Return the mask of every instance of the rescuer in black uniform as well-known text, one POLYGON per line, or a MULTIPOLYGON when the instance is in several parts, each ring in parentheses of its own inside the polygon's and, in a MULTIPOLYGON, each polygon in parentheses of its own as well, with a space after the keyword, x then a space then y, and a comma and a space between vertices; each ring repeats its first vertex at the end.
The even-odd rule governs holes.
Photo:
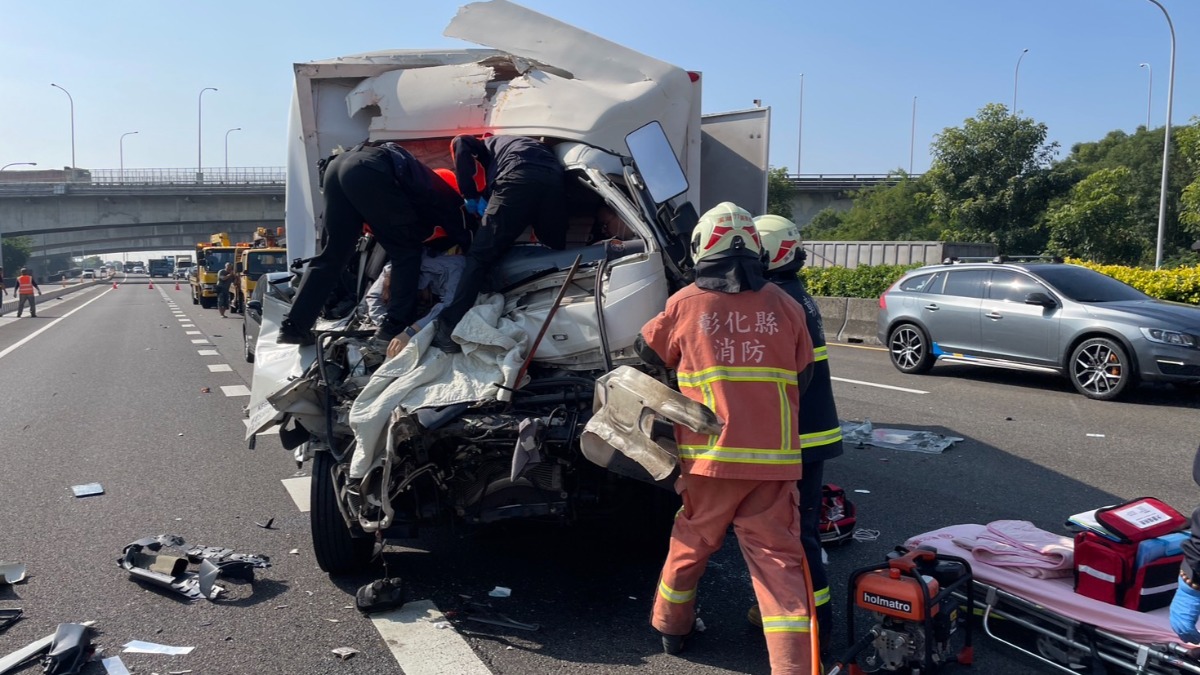
POLYGON ((451 148, 458 185, 468 211, 484 219, 472 243, 463 274, 453 299, 443 310, 438 319, 433 345, 447 352, 457 352, 462 348, 450 338, 454 328, 476 301, 478 293, 484 289, 487 271, 503 257, 526 228, 531 225, 539 243, 558 250, 565 248, 566 222, 563 167, 553 153, 545 144, 531 138, 518 136, 488 136, 481 139, 466 134, 452 139, 451 148), (486 174, 486 187, 482 195, 475 186, 476 161, 486 174))

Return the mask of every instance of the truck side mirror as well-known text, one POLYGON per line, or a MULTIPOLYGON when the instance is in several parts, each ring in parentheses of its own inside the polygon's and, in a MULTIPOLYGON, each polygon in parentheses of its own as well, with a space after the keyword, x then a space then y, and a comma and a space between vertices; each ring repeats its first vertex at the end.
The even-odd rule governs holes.
POLYGON ((677 157, 659 122, 653 121, 626 135, 626 144, 640 174, 655 204, 661 204, 688 190, 688 182, 677 157))

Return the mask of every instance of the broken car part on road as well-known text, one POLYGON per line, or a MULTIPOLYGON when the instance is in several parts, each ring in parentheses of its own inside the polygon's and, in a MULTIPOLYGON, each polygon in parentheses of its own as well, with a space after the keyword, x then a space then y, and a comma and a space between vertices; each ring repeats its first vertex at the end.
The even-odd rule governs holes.
POLYGON ((91 628, 82 624, 64 623, 58 626, 43 662, 43 674, 48 675, 76 675, 96 650, 91 643, 91 628))
POLYGON ((18 563, 0 562, 0 584, 5 584, 10 585, 22 582, 26 577, 27 569, 25 563, 18 563))
MULTIPOLYGON (((11 653, 0 659, 0 675, 4 675, 29 662, 40 654, 49 650, 57 634, 57 630, 56 633, 41 638, 18 650, 11 653)), ((90 628, 96 622, 90 621, 78 624, 90 628)))
POLYGON ((0 634, 2 634, 9 628, 14 625, 23 618, 23 609, 19 608, 0 608, 0 634))
POLYGON ((214 600, 226 590, 216 585, 217 578, 223 576, 249 582, 254 582, 254 568, 264 569, 271 566, 269 556, 236 553, 232 549, 220 547, 194 546, 185 549, 185 540, 177 535, 164 534, 138 540, 126 546, 123 555, 118 561, 133 577, 176 592, 192 600, 203 598, 214 600), (164 547, 177 550, 181 555, 162 553, 164 547), (188 571, 189 564, 198 565, 198 571, 188 571))
POLYGON ((843 442, 847 444, 868 445, 881 448, 930 454, 940 454, 955 443, 964 440, 962 437, 947 436, 928 431, 895 429, 889 428, 875 428, 868 419, 861 423, 853 422, 841 422, 843 442))

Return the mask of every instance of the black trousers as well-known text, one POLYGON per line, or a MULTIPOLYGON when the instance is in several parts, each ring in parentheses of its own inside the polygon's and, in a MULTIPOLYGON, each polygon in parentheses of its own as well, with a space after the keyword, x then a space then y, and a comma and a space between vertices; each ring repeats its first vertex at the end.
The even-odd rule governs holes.
POLYGON ((492 192, 482 224, 474 238, 454 298, 443 309, 439 316, 440 330, 449 333, 476 302, 478 294, 485 289, 488 270, 500 260, 526 228, 531 226, 540 243, 558 250, 565 248, 566 234, 566 208, 562 172, 540 167, 508 174, 492 185, 492 192))
POLYGON ((382 328, 395 334, 415 320, 422 248, 422 242, 433 233, 433 224, 421 222, 401 186, 397 184, 390 157, 385 150, 368 147, 336 156, 326 171, 324 182, 325 212, 325 240, 320 252, 308 265, 287 318, 291 325, 300 330, 311 329, 341 274, 353 255, 364 223, 368 223, 377 241, 383 246, 392 263, 389 304, 382 328))
POLYGON ((822 553, 819 528, 821 513, 823 477, 823 461, 803 463, 803 478, 799 483, 800 501, 801 539, 810 572, 811 585, 817 604, 815 610, 820 642, 820 647, 823 651, 828 648, 833 630, 832 609, 827 571, 822 561, 822 553))

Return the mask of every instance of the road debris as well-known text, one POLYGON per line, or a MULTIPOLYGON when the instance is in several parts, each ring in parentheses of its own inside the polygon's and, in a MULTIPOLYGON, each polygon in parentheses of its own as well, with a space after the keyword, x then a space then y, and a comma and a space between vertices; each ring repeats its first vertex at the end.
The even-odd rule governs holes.
POLYGON ((128 670, 119 656, 104 658, 101 662, 106 671, 107 675, 131 675, 130 671, 128 670))
POLYGON ((299 549, 291 549, 288 554, 295 555, 299 555, 300 552, 299 549))
MULTIPOLYGON (((40 654, 47 651, 54 641, 57 631, 56 633, 41 638, 20 649, 0 658, 0 675, 4 675, 25 664, 40 654)), ((89 627, 94 625, 95 621, 86 621, 79 625, 89 627)))
POLYGON ((402 579, 398 577, 394 577, 374 581, 359 588, 356 593, 356 609, 365 614, 369 614, 389 610, 402 606, 405 601, 404 587, 402 579))
POLYGON ((512 592, 510 588, 500 586, 496 586, 493 590, 489 592, 489 597, 502 598, 506 598, 510 597, 512 592))
POLYGON ((192 600, 202 597, 212 601, 227 590, 215 584, 221 576, 253 583, 255 568, 264 569, 271 566, 269 556, 237 553, 226 547, 192 546, 185 549, 186 543, 179 535, 165 534, 138 540, 127 545, 118 563, 135 578, 172 590, 192 600), (174 549, 183 555, 163 553, 163 548, 174 549), (189 564, 198 565, 198 571, 188 571, 189 564))
POLYGON ((866 494, 871 494, 871 490, 861 489, 855 489, 854 491, 855 493, 866 494))
POLYGON ((452 621, 464 620, 491 625, 535 632, 540 630, 540 624, 520 622, 494 610, 489 604, 472 601, 469 596, 460 596, 464 602, 463 607, 456 611, 446 612, 445 616, 452 621))
POLYGON ((206 394, 211 393, 211 389, 208 387, 203 387, 200 389, 200 393, 202 393, 206 394))
POLYGON ((340 619, 332 618, 326 618, 325 620, 332 623, 340 623, 341 621, 340 619))
POLYGON ((340 660, 344 661, 360 653, 360 651, 349 647, 341 647, 331 650, 332 653, 338 656, 340 660))
POLYGON ((77 498, 104 494, 104 490, 100 483, 91 483, 87 484, 77 485, 71 487, 75 497, 77 498))
POLYGON ((96 650, 91 643, 91 628, 82 624, 64 623, 58 625, 42 664, 45 675, 77 675, 96 650))
POLYGON ((2 634, 10 627, 20 621, 23 617, 23 608, 5 608, 0 610, 0 634, 2 634))
POLYGON ((1106 438, 1105 434, 1101 434, 1089 433, 1085 435, 1090 438, 1106 438))
POLYGON ((256 521, 253 523, 258 527, 269 530, 274 529, 278 529, 272 527, 274 519, 270 517, 265 523, 261 523, 256 521))
POLYGON ((694 620, 694 625, 693 629, 697 632, 703 632, 707 629, 701 617, 697 616, 694 620))
POLYGON ((190 653, 195 649, 191 646, 183 647, 165 645, 137 640, 133 640, 124 645, 123 653, 155 654, 168 655, 174 656, 177 655, 186 655, 190 653))
POLYGON ((25 563, 18 563, 0 562, 0 584, 6 584, 11 585, 22 582, 26 577, 27 570, 25 563))
POLYGON ((868 419, 861 423, 842 421, 841 426, 844 442, 855 444, 859 447, 872 446, 881 448, 930 454, 940 454, 955 443, 964 440, 960 437, 946 436, 928 431, 896 429, 890 428, 876 428, 868 419))

